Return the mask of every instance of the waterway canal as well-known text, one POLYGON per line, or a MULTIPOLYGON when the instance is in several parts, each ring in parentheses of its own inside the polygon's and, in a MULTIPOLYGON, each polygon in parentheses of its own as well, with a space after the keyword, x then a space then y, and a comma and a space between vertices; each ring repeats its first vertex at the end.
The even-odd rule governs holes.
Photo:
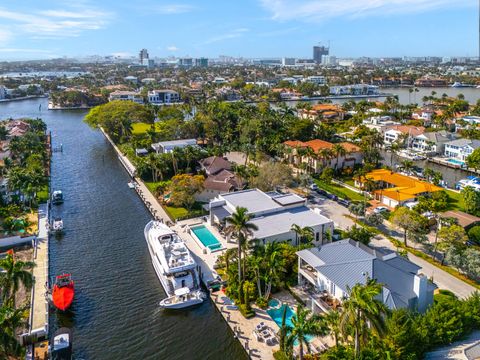
POLYGON ((47 111, 47 99, 35 99, 0 104, 0 119, 27 117, 42 117, 52 134, 54 147, 63 144, 63 152, 54 152, 52 162, 52 188, 63 190, 66 200, 64 204, 53 209, 53 215, 63 217, 66 232, 61 240, 51 239, 50 252, 50 273, 71 272, 76 282, 76 297, 71 313, 59 316, 52 312, 50 323, 52 332, 60 326, 71 327, 74 332, 75 359, 247 359, 244 351, 212 304, 208 302, 190 311, 171 313, 158 310, 158 303, 165 295, 153 270, 143 234, 143 227, 151 217, 135 192, 127 187, 128 177, 111 147, 100 132, 93 131, 82 121, 85 111, 47 111), (39 111, 40 103, 43 110, 39 111))

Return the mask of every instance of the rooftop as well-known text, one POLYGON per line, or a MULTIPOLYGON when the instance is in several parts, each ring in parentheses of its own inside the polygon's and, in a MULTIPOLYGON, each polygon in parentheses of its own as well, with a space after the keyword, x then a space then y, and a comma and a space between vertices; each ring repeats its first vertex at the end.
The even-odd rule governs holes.
MULTIPOLYGON (((315 153, 319 153, 320 150, 325 149, 332 149, 335 144, 325 141, 319 139, 316 139, 305 142, 296 140, 292 140, 284 142, 284 144, 290 147, 297 148, 303 148, 308 147, 312 149, 315 153)), ((356 145, 347 142, 338 143, 346 150, 347 153, 355 152, 359 152, 360 148, 356 145)))

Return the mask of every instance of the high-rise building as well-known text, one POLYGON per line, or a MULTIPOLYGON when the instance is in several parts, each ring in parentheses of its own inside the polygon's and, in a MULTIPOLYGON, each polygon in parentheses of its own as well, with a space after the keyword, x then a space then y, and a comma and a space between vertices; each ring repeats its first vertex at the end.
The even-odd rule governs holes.
POLYGON ((142 65, 148 65, 149 56, 148 51, 147 49, 142 49, 139 53, 139 63, 142 65))
POLYGON ((317 65, 322 63, 322 57, 328 55, 329 55, 329 48, 325 46, 314 46, 313 49, 313 59, 317 65))

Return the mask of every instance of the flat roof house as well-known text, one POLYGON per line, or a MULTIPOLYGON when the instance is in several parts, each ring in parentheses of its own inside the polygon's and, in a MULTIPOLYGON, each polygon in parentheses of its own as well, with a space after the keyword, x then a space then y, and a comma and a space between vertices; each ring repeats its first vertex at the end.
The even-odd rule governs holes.
POLYGON ((327 233, 333 234, 333 221, 306 206, 306 199, 294 194, 282 194, 275 192, 266 193, 256 189, 249 189, 241 191, 220 195, 211 201, 209 205, 210 212, 209 219, 210 224, 222 225, 227 217, 234 213, 238 207, 243 207, 248 209, 248 213, 253 216, 251 222, 257 226, 258 230, 254 231, 253 238, 259 239, 265 243, 276 241, 287 241, 292 240, 297 243, 297 236, 291 229, 292 225, 295 224, 301 227, 311 227, 314 232, 314 244, 321 244, 331 241, 327 233))
POLYGON ((179 140, 167 141, 155 143, 151 145, 157 154, 166 153, 170 153, 176 148, 185 148, 189 146, 196 146, 197 144, 197 140, 195 139, 181 139, 183 140, 179 140))
POLYGON ((297 252, 298 260, 298 283, 308 289, 308 293, 311 298, 313 310, 317 307, 323 311, 330 311, 328 303, 335 299, 335 304, 348 298, 348 290, 357 284, 364 284, 370 279, 374 279, 382 285, 382 291, 378 299, 391 309, 407 308, 424 312, 433 302, 433 293, 437 286, 428 281, 427 277, 419 273, 420 267, 393 252, 388 254, 381 253, 351 239, 347 239, 336 242, 322 245, 317 248, 306 249, 297 252))
POLYGON ((139 104, 143 104, 144 102, 143 96, 139 93, 132 91, 115 91, 109 94, 109 101, 119 100, 126 101, 131 101, 135 102, 139 104))
POLYGON ((480 147, 480 140, 462 139, 458 139, 450 142, 445 143, 445 156, 456 159, 461 161, 465 161, 468 156, 472 154, 474 150, 480 147))

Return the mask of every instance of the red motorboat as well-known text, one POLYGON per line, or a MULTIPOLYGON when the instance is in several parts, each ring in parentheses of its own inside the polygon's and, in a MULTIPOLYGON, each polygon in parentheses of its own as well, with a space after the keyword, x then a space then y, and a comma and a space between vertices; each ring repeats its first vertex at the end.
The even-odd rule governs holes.
POLYGON ((73 301, 74 297, 74 282, 72 279, 70 274, 63 274, 56 277, 52 292, 52 300, 55 307, 60 310, 63 311, 67 310, 71 305, 73 301))

